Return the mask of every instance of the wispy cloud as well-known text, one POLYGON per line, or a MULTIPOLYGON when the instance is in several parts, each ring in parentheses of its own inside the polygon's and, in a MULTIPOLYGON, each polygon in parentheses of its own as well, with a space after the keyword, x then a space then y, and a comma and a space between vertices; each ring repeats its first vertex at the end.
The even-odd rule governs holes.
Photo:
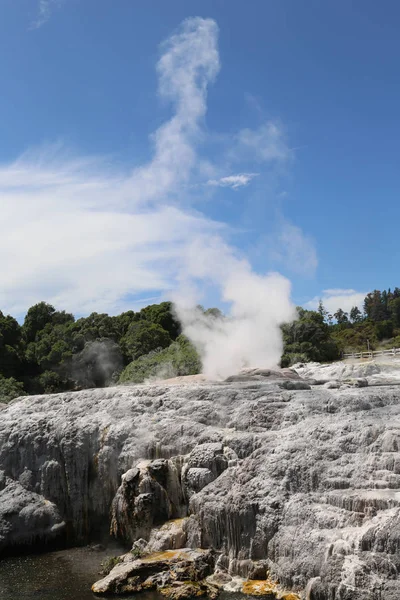
POLYGON ((285 219, 281 219, 280 225, 275 234, 270 237, 269 242, 269 253, 271 260, 286 267, 289 271, 297 273, 301 275, 310 277, 314 275, 318 265, 318 260, 315 245, 313 240, 303 232, 301 228, 291 223, 285 219))
POLYGON ((353 289, 348 289, 335 288, 323 290, 320 296, 316 296, 304 305, 307 308, 314 310, 318 308, 319 300, 321 299, 327 311, 333 315, 336 311, 340 308, 346 312, 350 311, 352 307, 356 306, 362 310, 363 308, 363 302, 367 292, 359 292, 353 289))
POLYGON ((326 289, 322 291, 325 296, 353 296, 351 295, 357 294, 356 290, 352 289, 334 288, 330 289, 326 289))
POLYGON ((239 173, 239 174, 222 177, 218 179, 213 179, 208 181, 207 185, 218 187, 229 187, 235 190, 245 186, 249 184, 253 178, 259 175, 258 173, 239 173))
POLYGON ((159 93, 174 105, 174 114, 152 136, 154 151, 152 160, 147 164, 124 171, 109 166, 99 157, 69 156, 60 145, 31 151, 10 164, 0 166, 0 193, 2 209, 0 216, 0 261, 3 266, 0 305, 2 309, 18 314, 42 298, 79 314, 99 310, 117 311, 133 295, 167 291, 173 287, 182 267, 182 257, 194 238, 204 239, 217 233, 222 226, 195 212, 190 212, 175 201, 183 183, 190 179, 196 165, 196 146, 200 136, 199 126, 206 109, 207 87, 219 70, 217 43, 218 30, 214 21, 206 19, 190 19, 185 22, 179 32, 167 41, 157 67, 159 78, 159 93))
POLYGON ((241 154, 246 153, 260 162, 279 161, 286 161, 290 158, 292 153, 286 142, 285 135, 283 130, 279 123, 271 121, 267 121, 257 129, 242 129, 237 136, 237 151, 241 154))
POLYGON ((37 17, 31 24, 30 29, 38 29, 47 22, 50 18, 52 13, 55 8, 60 7, 64 0, 39 0, 38 13, 37 17))

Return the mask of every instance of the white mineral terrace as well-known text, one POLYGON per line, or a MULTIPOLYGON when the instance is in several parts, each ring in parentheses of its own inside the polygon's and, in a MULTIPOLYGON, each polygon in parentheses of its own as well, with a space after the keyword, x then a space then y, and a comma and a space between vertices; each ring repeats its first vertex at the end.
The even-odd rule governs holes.
POLYGON ((74 543, 90 540, 101 523, 118 538, 133 543, 140 538, 153 552, 181 547, 215 549, 215 576, 227 585, 234 576, 260 581, 268 576, 283 589, 311 599, 398 600, 400 557, 400 388, 396 385, 373 386, 375 382, 400 381, 398 364, 374 362, 296 365, 296 371, 249 370, 225 382, 210 383, 199 379, 133 386, 126 386, 23 398, 12 402, 0 414, 0 548, 4 553, 17 546, 59 539, 65 530, 74 543), (174 526, 155 532, 154 527, 176 518, 174 526))

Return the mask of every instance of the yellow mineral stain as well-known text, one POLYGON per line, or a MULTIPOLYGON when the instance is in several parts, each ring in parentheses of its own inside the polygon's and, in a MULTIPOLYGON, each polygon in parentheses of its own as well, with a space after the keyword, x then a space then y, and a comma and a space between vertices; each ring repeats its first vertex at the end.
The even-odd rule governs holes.
POLYGON ((242 590, 243 593, 248 595, 255 596, 264 596, 278 600, 300 600, 300 598, 297 594, 290 592, 285 592, 280 589, 277 583, 271 580, 248 580, 243 583, 242 590))
POLYGON ((185 559, 183 558, 188 558, 189 554, 181 550, 167 550, 165 551, 155 552, 140 559, 140 561, 146 563, 150 563, 162 561, 171 561, 180 558, 185 559))
MULTIPOLYGON (((184 549, 178 549, 174 550, 168 550, 157 552, 152 553, 138 560, 144 563, 151 563, 161 561, 170 561, 178 559, 187 560, 193 560, 193 554, 194 550, 188 551, 184 549)), ((194 552, 201 553, 207 552, 203 549, 196 549, 194 552)))
POLYGON ((160 530, 164 531, 168 531, 171 528, 175 526, 179 526, 183 524, 186 519, 187 518, 176 518, 178 519, 173 519, 165 522, 160 528, 160 530))
POLYGON ((269 580, 248 580, 243 583, 242 591, 245 594, 257 596, 270 595, 273 593, 276 593, 276 584, 269 580))

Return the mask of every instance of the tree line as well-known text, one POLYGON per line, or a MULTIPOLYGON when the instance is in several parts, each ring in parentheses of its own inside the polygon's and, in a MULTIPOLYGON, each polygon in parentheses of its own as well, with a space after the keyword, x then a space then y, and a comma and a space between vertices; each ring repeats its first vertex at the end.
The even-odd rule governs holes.
MULTIPOLYGON (((200 359, 194 347, 183 334, 170 302, 150 305, 137 312, 128 311, 116 316, 100 313, 93 313, 87 317, 76 319, 69 313, 57 310, 47 302, 40 302, 29 309, 21 326, 14 317, 0 313, 0 402, 6 402, 19 395, 49 393, 95 387, 103 387, 115 383, 135 382, 139 383, 156 375, 169 376, 194 374, 201 371, 200 359)), ((366 295, 362 311, 354 306, 348 313, 339 308, 334 314, 328 314, 321 300, 317 311, 298 308, 298 320, 282 325, 284 348, 281 365, 289 366, 301 361, 331 361, 339 359, 344 351, 373 349, 380 347, 400 347, 400 289, 375 291, 366 295)), ((200 309, 211 318, 225 318, 218 309, 200 309)))
MULTIPOLYGON (((170 302, 164 302, 144 308, 138 312, 128 311, 117 316, 95 313, 76 320, 72 314, 57 310, 47 302, 40 302, 29 309, 21 326, 14 317, 0 313, 0 402, 5 402, 18 395, 49 393, 95 387, 103 387, 117 382, 129 364, 133 379, 138 379, 132 366, 143 356, 151 357, 169 348, 178 374, 189 374, 187 370, 199 369, 199 365, 193 360, 193 356, 198 360, 195 350, 181 334, 181 326, 175 316, 170 302), (176 357, 177 353, 180 357, 180 364, 176 357), (189 366, 183 364, 186 358, 189 366)), ((141 364, 140 371, 146 378, 147 373, 141 364)))
POLYGON ((339 359, 344 352, 363 351, 369 349, 400 347, 400 288, 396 287, 392 290, 375 290, 367 294, 363 303, 363 310, 354 305, 348 313, 339 307, 334 314, 328 312, 320 300, 317 311, 311 311, 298 307, 299 319, 290 324, 286 324, 282 327, 284 342, 284 354, 282 358, 282 365, 288 366, 296 362, 313 361, 325 362, 339 359))

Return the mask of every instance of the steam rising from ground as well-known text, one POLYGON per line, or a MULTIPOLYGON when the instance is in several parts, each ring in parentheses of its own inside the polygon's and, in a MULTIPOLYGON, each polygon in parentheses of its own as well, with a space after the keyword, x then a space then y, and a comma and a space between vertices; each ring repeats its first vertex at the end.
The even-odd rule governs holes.
POLYGON ((192 275, 191 288, 187 287, 185 292, 175 296, 175 304, 178 317, 183 325, 183 331, 196 347, 202 359, 203 373, 211 379, 222 379, 246 367, 260 367, 269 368, 276 367, 279 363, 283 348, 282 334, 279 325, 296 318, 296 311, 290 300, 290 281, 278 273, 259 275, 253 272, 249 263, 236 257, 230 248, 215 238, 206 248, 201 240, 194 244, 187 258, 188 266, 187 276, 192 275), (196 305, 197 296, 194 277, 208 280, 219 287, 222 300, 230 305, 229 314, 224 318, 204 314, 196 305))

